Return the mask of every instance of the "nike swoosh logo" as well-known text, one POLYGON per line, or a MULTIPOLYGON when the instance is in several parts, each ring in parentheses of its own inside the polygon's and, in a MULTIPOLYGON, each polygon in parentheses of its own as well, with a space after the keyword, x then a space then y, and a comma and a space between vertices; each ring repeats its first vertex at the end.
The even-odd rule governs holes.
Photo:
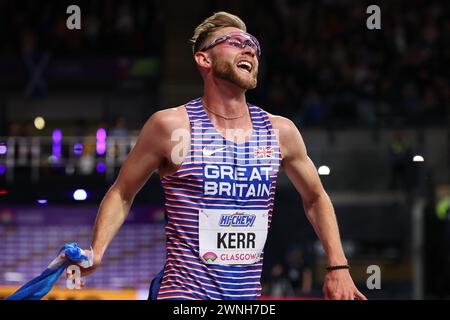
POLYGON ((227 148, 225 147, 217 149, 207 149, 205 146, 203 149, 203 155, 206 156, 210 156, 216 152, 221 151, 227 148))

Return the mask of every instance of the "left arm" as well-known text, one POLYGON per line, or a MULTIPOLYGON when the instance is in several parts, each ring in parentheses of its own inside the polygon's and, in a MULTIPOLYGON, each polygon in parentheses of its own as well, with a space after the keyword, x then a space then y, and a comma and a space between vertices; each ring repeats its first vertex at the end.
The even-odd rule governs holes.
MULTIPOLYGON (((301 196, 307 217, 320 240, 327 256, 329 265, 346 265, 347 261, 341 244, 339 231, 335 213, 331 201, 324 189, 313 163, 307 154, 306 148, 300 133, 292 121, 282 117, 274 117, 271 119, 275 129, 279 129, 279 138, 282 157, 282 166, 291 181, 301 196)), ((356 288, 348 270, 344 269, 328 271, 325 277, 323 289, 324 293, 326 299, 367 299, 356 288)))

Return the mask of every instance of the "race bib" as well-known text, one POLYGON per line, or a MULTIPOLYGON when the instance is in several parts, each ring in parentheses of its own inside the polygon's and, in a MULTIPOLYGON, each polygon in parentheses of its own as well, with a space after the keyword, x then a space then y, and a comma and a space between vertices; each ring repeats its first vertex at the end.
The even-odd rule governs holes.
POLYGON ((244 210, 210 209, 200 209, 199 214, 199 251, 200 257, 205 264, 233 265, 253 264, 259 261, 266 241, 268 230, 268 210, 244 210))

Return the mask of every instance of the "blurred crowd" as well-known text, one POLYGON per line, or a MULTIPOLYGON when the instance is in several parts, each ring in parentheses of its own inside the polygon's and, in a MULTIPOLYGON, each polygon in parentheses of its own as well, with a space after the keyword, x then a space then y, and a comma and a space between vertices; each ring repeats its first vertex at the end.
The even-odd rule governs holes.
POLYGON ((16 54, 20 51, 24 52, 31 47, 37 47, 43 50, 47 50, 59 56, 80 56, 120 54, 124 53, 133 55, 152 54, 157 55, 161 54, 164 31, 163 27, 164 23, 163 10, 158 10, 161 1, 116 1, 82 0, 74 2, 60 1, 41 1, 23 0, 19 1, 5 0, 0 2, 0 33, 2 40, 0 44, 0 53, 5 54, 16 54), (70 14, 65 12, 72 3, 80 6, 82 21, 82 31, 67 32, 66 21, 70 14))
POLYGON ((277 0, 270 2, 245 1, 244 17, 250 32, 259 37, 263 50, 260 87, 255 93, 253 98, 262 105, 273 106, 278 112, 291 117, 301 126, 317 126, 328 125, 332 127, 347 125, 363 127, 441 125, 449 122, 450 96, 448 74, 445 70, 450 58, 449 43, 450 22, 444 15, 449 5, 444 1, 385 1, 377 2, 381 10, 381 30, 369 30, 366 25, 368 2, 337 0, 309 1, 277 0))
MULTIPOLYGON (((248 92, 250 101, 294 120, 300 126, 325 126, 329 127, 354 126, 364 127, 442 125, 448 123, 450 115, 450 91, 446 69, 450 56, 449 43, 450 21, 444 17, 449 5, 446 1, 379 1, 381 12, 381 30, 370 30, 365 26, 369 15, 365 10, 371 3, 366 1, 334 0, 307 1, 279 0, 264 2, 254 0, 242 1, 218 1, 203 2, 205 14, 221 10, 228 10, 242 17, 251 32, 260 39, 263 51, 258 89, 248 92)), ((6 0, 0 2, 0 55, 18 56, 38 47, 61 57, 69 56, 148 55, 164 58, 164 53, 165 26, 178 22, 165 18, 164 12, 171 9, 158 0, 146 1, 76 1, 82 9, 83 32, 66 32, 66 7, 72 3, 64 2, 22 0, 18 1, 6 0)), ((41 53, 39 62, 49 58, 41 53)))

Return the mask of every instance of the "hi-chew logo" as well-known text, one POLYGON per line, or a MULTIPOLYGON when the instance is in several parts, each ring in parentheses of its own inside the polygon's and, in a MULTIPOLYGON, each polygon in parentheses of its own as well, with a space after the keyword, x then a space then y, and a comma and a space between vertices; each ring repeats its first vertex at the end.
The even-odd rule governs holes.
POLYGON ((232 214, 222 214, 219 220, 219 226, 224 227, 252 227, 256 219, 256 215, 252 214, 246 214, 242 212, 236 212, 232 214))

